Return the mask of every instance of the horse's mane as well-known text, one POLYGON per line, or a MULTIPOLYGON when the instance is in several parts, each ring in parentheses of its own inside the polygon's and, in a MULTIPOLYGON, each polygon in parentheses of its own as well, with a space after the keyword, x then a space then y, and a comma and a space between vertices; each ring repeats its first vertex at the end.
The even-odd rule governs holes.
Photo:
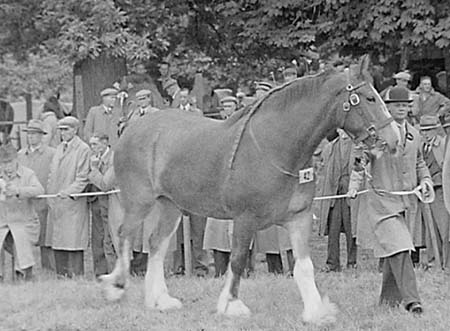
POLYGON ((233 145, 232 154, 229 163, 229 168, 232 168, 237 150, 239 146, 242 136, 251 117, 265 104, 271 102, 276 98, 277 107, 284 109, 290 104, 301 97, 313 97, 320 91, 323 84, 337 70, 331 69, 314 75, 301 77, 274 88, 271 90, 263 97, 255 103, 240 110, 231 116, 227 121, 227 125, 232 125, 238 122, 242 122, 233 145))

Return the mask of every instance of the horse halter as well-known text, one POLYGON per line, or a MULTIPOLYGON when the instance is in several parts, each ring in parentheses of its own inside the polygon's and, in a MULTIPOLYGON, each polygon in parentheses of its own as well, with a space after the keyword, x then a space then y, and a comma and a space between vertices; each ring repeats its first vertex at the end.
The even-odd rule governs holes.
MULTIPOLYGON (((362 135, 356 136, 346 132, 356 143, 360 143, 370 137, 373 141, 372 146, 376 145, 378 142, 383 141, 382 145, 385 144, 384 140, 379 136, 378 131, 388 126, 393 120, 392 116, 379 123, 373 123, 366 113, 362 111, 358 111, 358 113, 363 119, 366 126, 367 126, 365 130, 362 135)), ((363 86, 367 84, 366 82, 362 82, 355 86, 349 83, 346 87, 346 91, 348 92, 348 96, 347 100, 343 104, 343 110, 346 115, 344 118, 344 124, 348 114, 351 110, 352 106, 354 107, 360 104, 360 98, 356 91, 363 86)))

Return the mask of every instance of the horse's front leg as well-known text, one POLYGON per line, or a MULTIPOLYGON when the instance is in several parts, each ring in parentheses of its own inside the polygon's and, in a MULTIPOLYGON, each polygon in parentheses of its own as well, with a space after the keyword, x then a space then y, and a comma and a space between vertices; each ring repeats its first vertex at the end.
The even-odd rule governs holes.
POLYGON ((255 223, 253 220, 240 218, 235 220, 233 230, 233 239, 231 259, 226 276, 226 280, 225 285, 219 297, 217 308, 218 313, 233 316, 246 316, 250 315, 250 311, 246 305, 238 298, 238 295, 240 280, 245 268, 249 252, 250 243, 255 233, 255 223))
POLYGON ((318 324, 331 323, 335 321, 335 317, 337 310, 335 305, 329 301, 327 297, 322 298, 318 291, 315 281, 313 265, 310 257, 309 240, 312 230, 312 211, 309 209, 295 214, 292 220, 284 225, 289 232, 295 260, 294 274, 294 278, 299 288, 304 304, 304 311, 302 315, 304 321, 318 324))

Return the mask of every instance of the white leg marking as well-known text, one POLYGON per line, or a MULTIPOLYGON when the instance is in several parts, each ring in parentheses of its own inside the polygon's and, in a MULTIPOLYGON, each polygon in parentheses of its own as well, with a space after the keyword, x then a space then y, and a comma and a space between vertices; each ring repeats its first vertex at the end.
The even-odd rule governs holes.
POLYGON ((164 259, 172 234, 176 231, 177 227, 175 227, 174 231, 166 238, 162 242, 157 252, 148 259, 147 270, 145 278, 145 295, 146 307, 153 309, 165 310, 172 309, 178 309, 182 307, 182 303, 177 299, 170 296, 164 278, 164 259))
POLYGON ((129 242, 126 238, 124 241, 123 249, 116 262, 115 267, 111 274, 101 276, 100 279, 104 287, 105 298, 109 301, 116 301, 122 298, 125 292, 126 288, 128 284, 128 276, 130 261, 130 246, 129 242), (122 277, 124 278, 120 281, 117 279, 122 277))
MULTIPOLYGON (((311 260, 307 251, 307 244, 309 233, 302 234, 302 231, 310 231, 310 226, 301 227, 302 225, 299 226, 299 220, 287 224, 288 229, 293 247, 293 252, 295 257, 294 278, 300 291, 300 293, 304 303, 304 310, 302 317, 305 322, 310 322, 316 324, 325 324, 334 322, 337 309, 335 305, 326 297, 322 299, 319 293, 315 282, 313 265, 311 260)), ((308 220, 304 220, 303 221, 308 222, 308 220)))
POLYGON ((248 307, 239 299, 233 299, 230 292, 233 275, 232 276, 231 264, 229 264, 226 276, 225 286, 224 287, 220 294, 217 306, 217 313, 222 314, 229 316, 249 316, 251 313, 248 307))
POLYGON ((335 321, 335 315, 337 311, 336 306, 326 297, 322 300, 315 283, 313 265, 310 257, 302 259, 296 259, 294 270, 294 278, 299 288, 304 304, 304 311, 302 315, 304 321, 319 324, 331 323, 335 321))

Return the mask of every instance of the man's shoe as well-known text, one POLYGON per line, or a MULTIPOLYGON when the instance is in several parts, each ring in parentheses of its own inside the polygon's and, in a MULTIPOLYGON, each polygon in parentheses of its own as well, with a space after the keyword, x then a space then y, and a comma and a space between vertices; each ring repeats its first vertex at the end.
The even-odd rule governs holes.
POLYGON ((405 308, 408 310, 408 311, 414 314, 421 314, 423 313, 423 309, 420 303, 421 302, 414 302, 410 304, 405 308))

